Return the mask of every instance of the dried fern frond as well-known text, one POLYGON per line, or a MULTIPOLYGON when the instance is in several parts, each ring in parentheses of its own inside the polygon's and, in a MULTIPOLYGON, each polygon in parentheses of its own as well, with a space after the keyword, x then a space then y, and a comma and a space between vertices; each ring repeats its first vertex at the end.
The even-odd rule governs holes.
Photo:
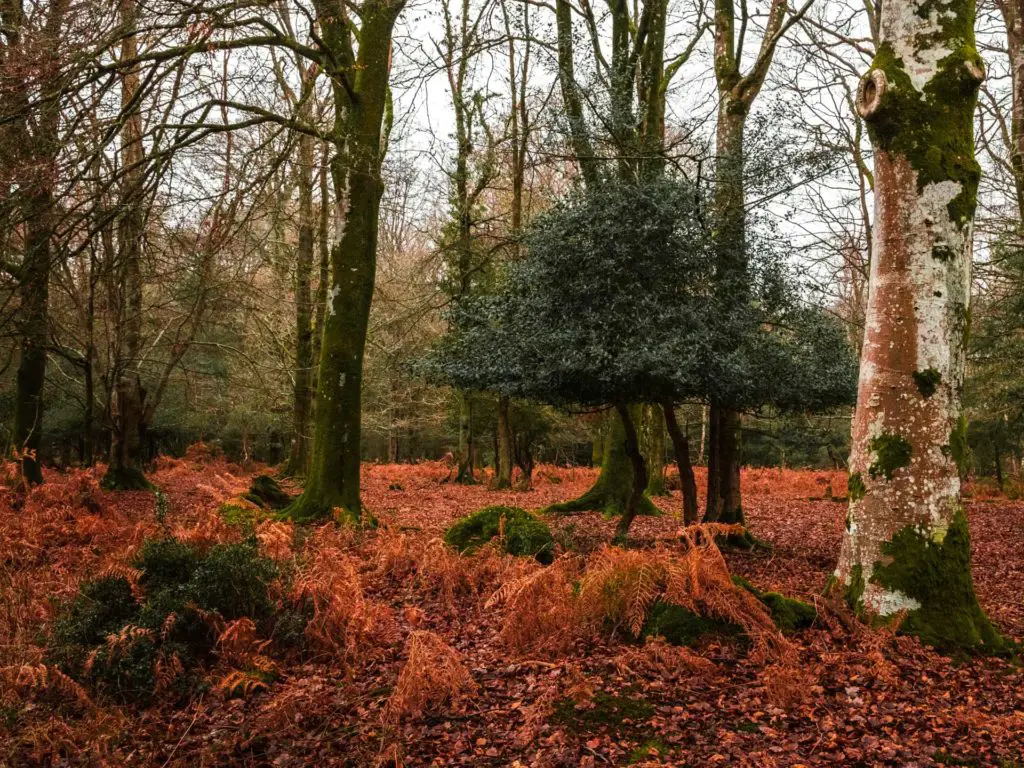
POLYGON ((577 559, 564 555, 547 568, 535 566, 536 570, 518 578, 511 579, 498 588, 485 603, 485 610, 503 609, 502 627, 498 637, 504 646, 519 653, 557 653, 564 650, 575 638, 573 582, 579 571, 577 559))
POLYGON ((239 670, 232 670, 215 685, 213 689, 230 698, 248 698, 255 694, 269 689, 268 683, 256 674, 239 670))
POLYGON ((93 702, 83 687, 56 667, 40 664, 24 664, 4 667, 0 668, 0 680, 5 681, 5 686, 23 696, 30 696, 42 694, 55 695, 61 702, 74 702, 84 709, 93 709, 93 702))
POLYGON ((461 655, 438 635, 429 631, 415 631, 410 635, 406 645, 406 661, 402 668, 396 685, 385 709, 384 715, 385 721, 396 721, 405 716, 418 716, 430 708, 443 706, 447 702, 473 690, 476 686, 463 663, 461 655))

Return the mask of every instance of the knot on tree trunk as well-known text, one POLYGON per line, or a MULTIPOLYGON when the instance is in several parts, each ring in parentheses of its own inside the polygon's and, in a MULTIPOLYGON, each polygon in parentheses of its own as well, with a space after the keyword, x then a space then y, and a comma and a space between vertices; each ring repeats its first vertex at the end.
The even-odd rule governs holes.
POLYGON ((873 69, 862 78, 858 87, 856 106, 858 115, 863 119, 867 119, 874 115, 880 107, 884 95, 888 87, 887 77, 882 69, 873 69))

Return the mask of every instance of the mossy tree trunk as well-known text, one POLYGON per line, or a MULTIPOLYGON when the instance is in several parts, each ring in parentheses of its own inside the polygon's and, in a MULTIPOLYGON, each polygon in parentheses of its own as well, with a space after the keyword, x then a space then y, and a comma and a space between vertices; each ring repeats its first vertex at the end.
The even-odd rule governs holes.
POLYGON ((673 447, 680 478, 683 515, 684 524, 689 525, 696 523, 699 518, 696 482, 691 460, 688 439, 678 423, 673 405, 669 402, 664 402, 662 406, 667 428, 673 447))
POLYGON ((60 58, 63 27, 69 4, 63 1, 47 3, 44 11, 29 16, 21 2, 0 4, 0 20, 4 26, 5 48, 19 61, 5 87, 5 112, 9 134, 3 157, 15 182, 20 218, 24 225, 24 239, 20 264, 2 264, 18 283, 20 343, 16 385, 12 446, 19 458, 22 478, 31 485, 43 482, 39 457, 44 413, 44 394, 49 328, 48 302, 52 256, 52 240, 55 223, 54 188, 59 172, 56 161, 59 150, 59 123, 63 77, 60 58), (42 28, 30 26, 41 18, 42 28))
POLYGON ((323 46, 334 100, 335 116, 331 136, 334 154, 330 162, 335 201, 335 240, 331 249, 331 282, 320 353, 314 439, 304 493, 285 512, 294 519, 303 520, 329 518, 336 509, 340 520, 357 523, 362 521, 360 490, 361 395, 364 351, 374 284, 380 200, 383 190, 381 167, 387 144, 389 102, 389 81, 392 29, 404 4, 403 0, 368 0, 360 6, 361 24, 357 32, 344 2, 318 2, 320 30, 318 45, 323 46), (358 53, 353 52, 358 38, 358 53))
MULTIPOLYGON (((576 499, 552 505, 547 511, 565 514, 597 510, 607 517, 625 515, 633 489, 634 477, 633 464, 626 446, 627 430, 623 422, 620 409, 616 408, 616 412, 611 415, 604 442, 602 461, 599 475, 593 486, 581 496, 576 499)), ((633 514, 659 514, 658 508, 642 493, 648 481, 645 475, 640 488, 640 495, 633 514)), ((632 405, 628 408, 634 432, 641 413, 641 406, 632 405)))
POLYGON ((631 468, 631 480, 628 484, 628 490, 622 515, 616 528, 614 543, 625 544, 633 521, 640 510, 642 502, 645 498, 643 490, 648 474, 647 464, 641 451, 634 415, 638 409, 620 403, 615 406, 623 428, 623 446, 631 468))
MULTIPOLYGON (((142 264, 145 221, 144 208, 144 157, 139 87, 139 66, 135 65, 122 74, 121 114, 121 207, 118 223, 118 289, 120 301, 118 330, 120 358, 118 362, 113 400, 111 451, 109 465, 101 484, 109 490, 139 490, 151 487, 143 473, 142 441, 145 393, 141 381, 143 294, 142 264)), ((120 0, 121 22, 125 31, 122 43, 122 59, 131 61, 138 57, 136 0, 120 0)))
POLYGON ((969 534, 961 503, 958 464, 966 458, 966 425, 961 404, 970 285, 971 235, 980 170, 974 156, 973 114, 984 69, 974 42, 975 4, 970 0, 938 4, 913 0, 883 0, 880 16, 880 47, 858 90, 857 110, 866 121, 875 151, 875 229, 866 324, 850 462, 850 504, 836 578, 852 605, 883 618, 907 612, 900 628, 942 648, 999 649, 1003 644, 978 605, 971 578, 969 534))

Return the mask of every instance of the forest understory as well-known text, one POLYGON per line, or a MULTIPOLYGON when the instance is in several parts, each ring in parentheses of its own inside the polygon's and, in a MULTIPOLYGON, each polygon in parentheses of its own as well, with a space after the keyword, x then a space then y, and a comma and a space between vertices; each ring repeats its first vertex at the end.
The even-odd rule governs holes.
MULTIPOLYGON (((351 765, 590 766, 611 765, 734 766, 1024 766, 1024 701, 1020 666, 1003 658, 950 658, 890 630, 872 630, 821 597, 842 536, 846 477, 840 471, 744 470, 743 483, 749 529, 772 546, 771 551, 724 553, 730 571, 755 585, 815 604, 817 617, 811 627, 777 636, 755 632, 710 634, 690 648, 635 638, 634 616, 605 614, 599 625, 572 624, 595 571, 611 572, 597 592, 630 587, 629 569, 653 557, 714 574, 717 552, 705 542, 702 561, 680 552, 679 493, 655 499, 665 515, 636 520, 628 553, 606 549, 616 522, 594 514, 551 518, 556 560, 548 566, 486 546, 470 556, 454 553, 439 538, 456 518, 488 505, 504 504, 535 510, 580 494, 593 482, 597 470, 539 467, 532 491, 518 492, 449 483, 445 464, 363 465, 363 500, 380 525, 360 532, 331 525, 298 529, 239 503, 252 519, 223 513, 265 467, 241 467, 193 450, 183 459, 161 459, 151 479, 160 492, 103 492, 98 484, 104 468, 47 474, 46 483, 26 494, 0 487, 0 765, 247 766, 351 765), (52 658, 53 626, 86 579, 123 578, 138 592, 147 584, 135 566, 144 540, 170 536, 201 549, 250 537, 276 565, 269 591, 275 626, 206 616, 218 634, 203 664, 193 668, 187 694, 155 696, 152 704, 126 703, 58 672, 52 658), (283 641, 283 614, 298 601, 310 609, 299 641, 283 641)), ((1024 612, 1016 586, 1024 575, 1024 503, 975 485, 966 502, 973 539, 973 572, 980 603, 1001 632, 1015 640, 1024 636, 1024 612)), ((179 671, 161 655, 155 670, 155 687, 172 691, 179 671)), ((136 627, 106 644, 154 641, 154 631, 136 627)))

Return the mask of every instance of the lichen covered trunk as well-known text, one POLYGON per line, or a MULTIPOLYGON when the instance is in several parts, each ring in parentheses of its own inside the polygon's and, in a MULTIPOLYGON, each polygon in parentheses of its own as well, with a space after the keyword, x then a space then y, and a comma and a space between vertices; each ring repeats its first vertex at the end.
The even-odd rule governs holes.
POLYGON ((867 121, 875 151, 875 228, 866 323, 850 462, 850 505, 835 579, 854 607, 883 618, 907 612, 901 628, 936 646, 952 648, 996 648, 1002 644, 978 605, 971 580, 969 535, 961 503, 959 465, 966 452, 966 426, 961 405, 970 283, 971 231, 980 172, 974 157, 973 113, 983 70, 974 42, 974 3, 969 1, 888 0, 881 9, 881 46, 858 92, 858 111, 867 121))
POLYGON ((663 496, 668 494, 665 479, 665 439, 664 418, 659 405, 646 405, 643 411, 643 445, 642 450, 647 462, 648 474, 646 492, 648 496, 663 496))
POLYGON ((630 407, 623 404, 617 404, 616 410, 620 417, 624 437, 623 444, 626 455, 630 463, 631 479, 626 497, 623 513, 616 528, 614 543, 625 544, 633 521, 640 510, 641 502, 644 497, 644 487, 648 474, 647 464, 641 451, 637 428, 630 407))

